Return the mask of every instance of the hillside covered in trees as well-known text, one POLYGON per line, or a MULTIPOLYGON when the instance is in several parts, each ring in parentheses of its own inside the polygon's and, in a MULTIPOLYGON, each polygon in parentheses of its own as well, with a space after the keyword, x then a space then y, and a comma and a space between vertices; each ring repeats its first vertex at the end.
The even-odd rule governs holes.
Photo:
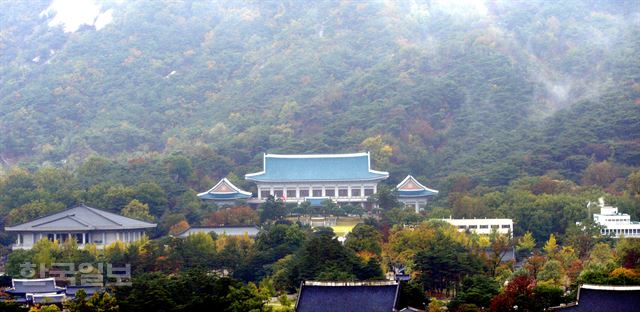
MULTIPOLYGON (((61 306, 72 311, 166 311, 218 310, 223 311, 293 311, 292 297, 303 280, 364 281, 386 279, 392 270, 402 268, 410 280, 402 282, 396 308, 411 306, 439 310, 446 305, 450 311, 544 311, 549 307, 575 301, 579 284, 640 285, 640 239, 601 234, 602 226, 592 222, 596 208, 587 204, 600 198, 640 221, 640 5, 635 1, 382 0, 360 1, 242 1, 0 0, 0 228, 15 225, 82 204, 159 225, 137 241, 111 243, 100 250, 92 243, 80 245, 73 239, 34 241, 33 249, 9 250, 20 237, 0 229, 0 271, 19 277, 26 262, 55 270, 55 263, 131 264, 130 285, 92 296, 81 295, 61 306), (371 151, 372 168, 391 172, 364 206, 325 201, 315 206, 270 197, 251 208, 243 199, 226 206, 196 196, 224 177, 238 187, 256 193, 256 185, 243 179, 246 173, 262 170, 263 153, 345 153, 371 151), (439 192, 420 213, 398 201, 395 185, 408 174, 439 192), (482 235, 458 229, 442 219, 453 218, 512 218, 513 233, 482 235), (195 227, 256 226, 256 236, 201 233, 179 238, 186 229, 195 227), (313 216, 337 221, 333 227, 316 227, 300 222, 313 216)), ((5 301, 0 290, 0 310, 27 311, 24 307, 5 301)), ((45 306, 30 311, 55 311, 56 307, 45 306)))
POLYGON ((589 166, 603 163, 614 168, 604 180, 604 188, 640 164, 640 7, 633 1, 593 2, 573 1, 554 2, 468 1, 452 4, 442 1, 244 1, 142 1, 105 1, 97 4, 99 17, 75 28, 58 22, 60 13, 46 1, 4 1, 0 3, 2 73, 0 80, 0 156, 4 167, 53 165, 77 168, 91 155, 126 161, 156 159, 178 151, 193 161, 206 158, 213 163, 198 175, 214 179, 232 172, 238 176, 260 167, 262 152, 306 153, 372 151, 376 168, 390 171, 393 183, 409 172, 441 186, 449 175, 466 175, 482 185, 499 186, 526 175, 544 175, 581 182, 589 166))

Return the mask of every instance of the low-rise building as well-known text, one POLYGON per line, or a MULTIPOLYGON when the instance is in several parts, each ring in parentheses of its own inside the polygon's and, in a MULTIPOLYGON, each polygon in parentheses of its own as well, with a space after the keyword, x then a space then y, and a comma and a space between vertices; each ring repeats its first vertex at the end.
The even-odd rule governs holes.
POLYGON ((467 231, 485 235, 491 234, 492 231, 502 234, 508 234, 513 235, 513 220, 511 219, 458 219, 446 218, 441 220, 449 223, 453 225, 461 232, 467 231))
POLYGON ((37 241, 44 238, 54 241, 62 242, 69 239, 74 239, 81 248, 88 244, 95 244, 98 248, 102 248, 116 241, 131 242, 139 240, 145 235, 145 231, 156 227, 156 224, 130 218, 82 205, 18 225, 5 227, 5 232, 16 233, 17 237, 12 249, 31 249, 37 241))
POLYGON ((195 233, 214 233, 218 235, 235 236, 242 236, 247 235, 250 237, 254 237, 258 235, 259 229, 255 226, 214 226, 210 227, 204 226, 195 226, 187 229, 175 235, 177 237, 187 237, 195 233))
MULTIPOLYGON (((632 221, 629 214, 619 212, 617 207, 606 206, 604 200, 601 196, 599 199, 598 205, 600 208, 600 213, 592 215, 594 222, 602 226, 601 233, 603 235, 610 235, 616 238, 623 236, 626 237, 640 237, 640 222, 632 221)), ((592 204, 590 201, 587 205, 589 208, 592 204)))

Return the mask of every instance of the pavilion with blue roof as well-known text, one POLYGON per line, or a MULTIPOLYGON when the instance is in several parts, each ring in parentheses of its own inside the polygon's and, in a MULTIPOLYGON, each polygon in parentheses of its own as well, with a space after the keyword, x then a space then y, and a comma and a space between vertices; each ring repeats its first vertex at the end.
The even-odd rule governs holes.
POLYGON ((295 155, 263 154, 263 171, 247 174, 245 178, 256 183, 258 190, 258 200, 263 200, 270 196, 289 202, 299 203, 309 198, 331 199, 339 203, 367 203, 367 198, 377 192, 377 184, 389 176, 388 172, 372 170, 370 162, 370 153, 335 154, 295 155))
POLYGON ((240 200, 248 199, 252 197, 252 193, 242 190, 230 182, 227 178, 223 178, 213 187, 209 190, 205 192, 197 194, 198 198, 209 200, 213 200, 221 204, 233 204, 235 201, 240 200))
POLYGON ((418 182, 415 178, 410 175, 408 175, 405 179, 396 186, 397 195, 399 201, 403 203, 407 206, 411 206, 415 207, 416 213, 423 209, 427 204, 430 197, 437 195, 439 191, 429 188, 425 186, 418 182))

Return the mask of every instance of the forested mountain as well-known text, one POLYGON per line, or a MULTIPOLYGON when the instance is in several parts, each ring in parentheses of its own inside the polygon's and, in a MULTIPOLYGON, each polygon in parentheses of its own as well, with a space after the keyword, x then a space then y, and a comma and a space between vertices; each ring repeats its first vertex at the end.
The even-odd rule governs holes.
POLYGON ((207 158, 216 164, 200 174, 217 178, 232 172, 239 176, 260 167, 262 152, 304 153, 372 151, 376 168, 392 171, 392 183, 410 172, 440 185, 448 175, 465 174, 488 186, 505 185, 518 176, 546 174, 579 182, 588 166, 604 161, 615 165, 621 177, 640 162, 640 7, 636 1, 464 1, 456 3, 433 1, 109 1, 98 3, 99 18, 74 30, 63 24, 55 26, 59 13, 46 1, 0 1, 0 155, 5 166, 20 164, 34 166, 45 164, 79 166, 90 154, 125 160, 152 158, 179 151, 193 159, 207 158), (97 23, 106 12, 114 19, 97 23))

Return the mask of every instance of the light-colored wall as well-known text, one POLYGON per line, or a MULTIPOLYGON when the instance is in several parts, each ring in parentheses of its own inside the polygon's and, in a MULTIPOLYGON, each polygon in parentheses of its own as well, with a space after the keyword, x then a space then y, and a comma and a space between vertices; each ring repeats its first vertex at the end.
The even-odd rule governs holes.
POLYGON ((414 208, 416 213, 418 213, 425 208, 428 202, 429 201, 425 198, 398 198, 398 202, 399 201, 405 205, 405 207, 412 207, 414 208))
POLYGON ((274 190, 282 190, 284 195, 286 195, 287 190, 296 190, 296 197, 287 196, 287 202, 300 202, 304 200, 304 196, 300 196, 300 190, 309 190, 309 197, 313 197, 313 189, 318 188, 322 189, 322 197, 330 197, 339 202, 360 202, 365 201, 369 195, 364 195, 365 189, 373 189, 373 193, 376 193, 377 189, 377 182, 338 182, 320 182, 298 183, 271 183, 257 182, 258 194, 258 199, 264 199, 262 196, 262 191, 269 191, 269 195, 274 195, 274 190), (347 187, 348 191, 347 196, 339 196, 339 189, 347 187), (360 196, 352 196, 352 189, 360 189, 360 196), (334 196, 326 196, 326 190, 334 190, 334 196))
MULTIPOLYGON (((85 243, 95 243, 98 248, 102 248, 118 240, 125 242, 133 242, 141 239, 145 231, 138 229, 136 230, 116 231, 118 232, 110 231, 97 231, 85 232, 85 243)), ((25 233, 17 233, 17 236, 22 234, 22 244, 18 244, 18 236, 11 249, 30 249, 33 247, 34 243, 43 238, 47 238, 47 234, 51 233, 53 232, 32 233, 29 232, 25 233)), ((64 234, 61 232, 56 232, 56 234, 64 234)), ((84 246, 84 244, 79 244, 79 246, 84 246)), ((72 233, 78 233, 77 231, 72 233)))
POLYGON ((441 219, 457 227, 459 231, 464 231, 468 230, 475 233, 480 234, 489 234, 495 229, 498 233, 502 234, 506 234, 508 233, 513 234, 513 219, 441 219), (492 228, 496 226, 498 228, 492 228))

